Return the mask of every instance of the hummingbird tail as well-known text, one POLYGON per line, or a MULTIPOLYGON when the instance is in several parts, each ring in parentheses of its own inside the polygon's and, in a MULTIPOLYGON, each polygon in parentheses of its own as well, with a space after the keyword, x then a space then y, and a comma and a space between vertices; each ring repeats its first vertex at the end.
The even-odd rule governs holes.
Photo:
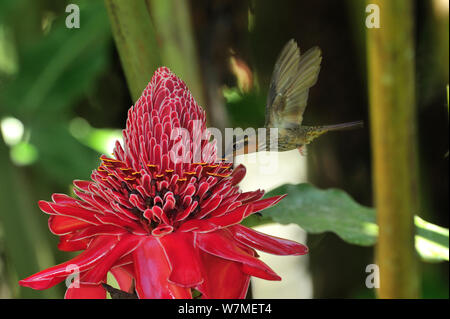
POLYGON ((322 128, 327 131, 346 130, 360 128, 362 128, 364 125, 363 121, 353 121, 355 122, 350 122, 332 125, 327 125, 322 128))

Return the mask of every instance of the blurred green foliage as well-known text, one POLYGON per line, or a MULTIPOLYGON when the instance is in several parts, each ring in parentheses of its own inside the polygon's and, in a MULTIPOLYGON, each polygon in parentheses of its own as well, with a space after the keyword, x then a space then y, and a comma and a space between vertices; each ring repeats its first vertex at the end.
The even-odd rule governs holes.
MULTIPOLYGON (((92 167, 96 159, 96 153, 80 144, 70 133, 68 129, 72 114, 71 110, 74 106, 74 102, 89 91, 107 65, 110 35, 109 24, 103 5, 100 1, 87 2, 80 6, 83 28, 77 29, 66 29, 65 24, 65 15, 61 14, 55 17, 47 34, 41 35, 41 39, 32 44, 26 43, 21 47, 21 42, 17 43, 20 63, 18 73, 14 75, 12 81, 5 81, 2 90, 9 94, 2 94, 0 101, 2 108, 2 115, 14 116, 23 122, 26 129, 30 134, 30 143, 36 147, 39 155, 37 163, 46 174, 62 180, 63 183, 68 183, 75 175, 81 178, 88 178, 86 167, 92 167), (78 154, 78 156, 67 156, 67 154, 78 154)), ((20 11, 15 13, 20 16, 20 11)))
MULTIPOLYGON (((70 193, 72 179, 88 179, 91 171, 98 165, 98 155, 110 151, 110 144, 125 125, 126 112, 132 102, 114 42, 104 2, 100 0, 55 1, 51 0, 1 0, 0 5, 0 119, 15 118, 24 126, 19 139, 11 143, 0 133, 0 297, 41 298, 59 298, 63 296, 63 284, 44 292, 18 287, 17 280, 71 257, 56 250, 57 238, 48 231, 47 218, 37 207, 38 199, 48 200, 54 192, 70 193), (65 25, 65 6, 70 3, 78 4, 81 11, 81 28, 68 30, 65 25)), ((200 76, 194 76, 199 92, 204 90, 204 106, 208 107, 215 100, 210 96, 218 93, 233 127, 259 127, 263 125, 266 93, 274 61, 282 45, 291 37, 298 40, 303 51, 316 44, 324 50, 324 62, 318 84, 311 90, 308 109, 305 114, 305 123, 329 123, 366 118, 364 27, 360 20, 365 15, 360 1, 350 0, 343 2, 320 1, 312 3, 290 0, 284 2, 262 1, 190 0, 189 7, 191 18, 183 16, 183 23, 192 23, 195 48, 177 39, 185 30, 182 23, 170 24, 175 6, 158 8, 168 19, 155 19, 159 50, 169 53, 163 59, 166 66, 186 72, 193 69, 200 69, 200 76), (236 73, 231 71, 229 65, 230 52, 246 63, 253 75, 251 89, 243 90, 239 87, 236 73), (184 47, 199 57, 193 68, 180 52, 184 47), (210 89, 212 80, 219 84, 220 90, 210 89)), ((309 158, 312 180, 322 188, 335 187, 345 188, 358 202, 371 206, 369 139, 365 130, 359 134, 325 137, 311 149, 309 158)), ((448 179, 443 180, 448 164, 439 162, 448 147, 448 140, 441 138, 448 129, 447 117, 442 122, 443 109, 435 106, 443 103, 441 82, 449 79, 433 79, 431 67, 420 80, 419 90, 426 85, 427 116, 421 116, 421 138, 426 140, 423 163, 427 173, 430 192, 428 210, 432 216, 426 218, 438 224, 448 224, 448 204, 444 200, 448 191, 448 179)), ((317 297, 336 297, 355 296, 354 278, 341 275, 342 270, 363 267, 370 262, 371 251, 342 244, 337 237, 327 236, 318 249, 310 251, 311 265, 316 277, 327 283, 325 288, 315 287, 317 297), (337 277, 342 282, 331 282, 337 277), (333 269, 326 269, 327 265, 333 265, 333 269), (352 258, 342 258, 346 254, 352 258)), ((448 266, 428 265, 424 286, 424 296, 445 296, 448 266)), ((427 35, 420 24, 419 52, 426 52, 427 35)), ((432 46, 433 52, 443 47, 448 49, 448 44, 432 46)), ((262 218, 255 216, 257 224, 265 220, 266 213, 262 218)), ((149 8, 158 2, 148 0, 149 8)), ((151 79, 151 74, 142 74, 143 78, 151 79)), ((433 39, 442 39, 441 33, 433 39)), ((443 67, 433 64, 434 69, 443 67)))
POLYGON ((11 117, 18 119, 25 129, 22 139, 9 150, 0 139, 2 172, 1 185, 0 227, 3 227, 7 266, 12 296, 19 297, 61 297, 60 287, 42 293, 18 286, 16 281, 55 263, 55 239, 46 229, 46 218, 37 207, 37 199, 48 198, 52 190, 66 190, 74 178, 87 179, 98 160, 98 141, 92 140, 92 144, 81 143, 69 130, 76 102, 92 92, 101 73, 105 71, 110 62, 111 36, 108 18, 102 1, 79 1, 82 29, 68 29, 65 25, 65 3, 49 1, 1 1, 0 6, 0 42, 0 87, 0 118, 11 117), (12 161, 18 165, 34 164, 28 167, 14 167, 12 161))

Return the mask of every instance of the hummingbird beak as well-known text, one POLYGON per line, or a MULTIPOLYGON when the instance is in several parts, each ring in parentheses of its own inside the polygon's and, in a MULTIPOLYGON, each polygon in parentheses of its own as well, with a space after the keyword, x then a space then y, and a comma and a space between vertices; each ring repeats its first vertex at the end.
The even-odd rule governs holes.
POLYGON ((323 127, 328 131, 344 130, 360 128, 364 127, 364 125, 363 121, 356 121, 352 122, 342 123, 341 124, 329 125, 323 127))
POLYGON ((307 132, 307 139, 306 137, 307 142, 306 144, 310 143, 311 141, 329 131, 337 131, 361 128, 363 127, 363 121, 353 121, 355 122, 350 122, 332 125, 327 125, 323 126, 315 127, 307 132))

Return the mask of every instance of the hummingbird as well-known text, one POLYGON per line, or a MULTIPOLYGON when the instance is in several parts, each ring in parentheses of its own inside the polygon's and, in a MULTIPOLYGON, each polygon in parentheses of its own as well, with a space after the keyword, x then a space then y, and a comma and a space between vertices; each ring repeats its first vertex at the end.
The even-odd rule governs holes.
POLYGON ((265 136, 258 136, 258 134, 237 136, 230 150, 226 154, 240 155, 260 151, 269 151, 274 150, 279 152, 292 150, 297 148, 302 155, 306 155, 306 145, 326 132, 358 128, 363 126, 363 121, 357 121, 331 125, 311 126, 302 125, 303 117, 307 104, 309 89, 316 84, 318 77, 322 56, 320 48, 316 46, 302 54, 295 40, 291 39, 283 48, 276 61, 272 75, 266 103, 265 116, 265 136), (278 132, 274 137, 269 128, 276 128, 278 132))

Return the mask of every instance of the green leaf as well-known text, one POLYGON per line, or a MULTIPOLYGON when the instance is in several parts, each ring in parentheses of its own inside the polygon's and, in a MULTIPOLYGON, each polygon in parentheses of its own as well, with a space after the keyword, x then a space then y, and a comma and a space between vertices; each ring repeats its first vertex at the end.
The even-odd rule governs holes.
POLYGON ((445 260, 449 261, 449 230, 445 228, 429 223, 422 219, 418 216, 415 216, 416 234, 415 242, 416 248, 419 253, 421 257, 428 261, 434 261, 445 260))
POLYGON ((268 193, 267 196, 288 194, 288 196, 275 206, 265 211, 271 216, 274 221, 284 224, 291 223, 295 223, 299 225, 308 232, 316 234, 328 231, 334 232, 340 237, 349 243, 366 246, 372 245, 376 242, 376 238, 378 231, 375 221, 375 214, 373 209, 360 205, 354 201, 350 196, 343 191, 336 189, 320 190, 309 184, 297 184, 299 185, 286 184, 268 193))
POLYGON ((110 36, 110 31, 106 12, 101 2, 94 2, 81 9, 82 25, 79 29, 66 29, 64 16, 57 18, 51 31, 48 35, 42 36, 34 46, 23 46, 19 48, 20 59, 19 72, 16 77, 2 88, 6 93, 1 96, 2 103, 8 111, 14 114, 20 114, 21 119, 25 122, 36 121, 36 117, 42 117, 43 108, 49 114, 58 111, 68 111, 64 108, 72 106, 75 99, 89 91, 97 75, 106 67, 110 36))
MULTIPOLYGON (((376 243, 378 232, 378 227, 376 223, 376 214, 374 209, 360 205, 356 202, 344 191, 336 189, 320 190, 309 184, 300 184, 296 185, 286 184, 268 193, 268 197, 276 195, 287 194, 289 195, 278 204, 266 210, 264 215, 279 223, 283 224, 296 223, 306 231, 314 234, 326 232, 333 232, 349 243, 365 246, 369 246, 376 243)), ((448 250, 449 242, 449 230, 429 223, 417 216, 415 218, 416 230, 416 249, 423 259, 431 261, 449 260, 448 250)))

